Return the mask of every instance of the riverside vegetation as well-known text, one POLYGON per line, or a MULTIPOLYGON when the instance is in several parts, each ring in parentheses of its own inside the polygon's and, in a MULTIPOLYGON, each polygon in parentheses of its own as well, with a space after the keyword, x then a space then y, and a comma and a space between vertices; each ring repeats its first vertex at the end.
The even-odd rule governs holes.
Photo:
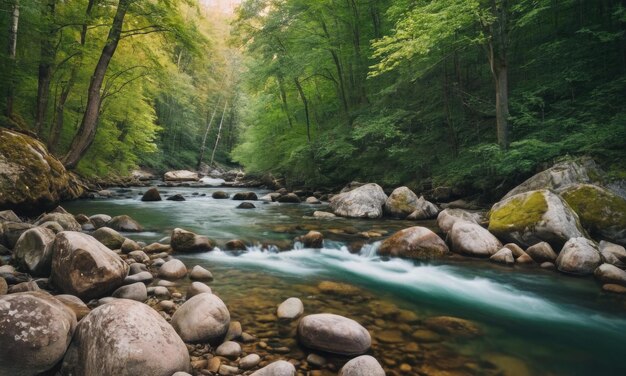
POLYGON ((625 80, 626 68, 626 9, 621 1, 377 0, 111 1, 1 1, 2 80, 0 98, 0 363, 0 375, 253 375, 257 376, 516 375, 624 374, 626 287, 625 80))

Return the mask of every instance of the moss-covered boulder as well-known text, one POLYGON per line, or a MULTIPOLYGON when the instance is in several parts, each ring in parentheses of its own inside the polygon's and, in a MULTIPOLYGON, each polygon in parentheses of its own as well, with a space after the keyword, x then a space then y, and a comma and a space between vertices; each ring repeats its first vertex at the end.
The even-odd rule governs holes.
POLYGON ((417 259, 432 259, 444 257, 449 253, 449 249, 443 240, 436 234, 432 231, 424 227, 414 226, 397 232, 383 242, 378 251, 379 255, 417 259))
POLYGON ((491 208, 489 219, 489 231, 501 239, 528 247, 543 241, 549 243, 552 247, 559 249, 571 238, 584 236, 584 232, 577 215, 560 196, 548 190, 539 190, 519 194, 500 201, 491 208))
POLYGON ((62 200, 75 199, 83 193, 83 189, 74 176, 66 171, 61 162, 48 152, 43 143, 27 135, 0 127, 0 209, 11 209, 24 214, 33 214, 54 208, 62 200))
POLYGON ((407 187, 403 186, 395 189, 387 199, 384 205, 384 213, 391 217, 404 219, 406 217, 417 209, 418 197, 416 194, 407 187))
POLYGON ((622 245, 626 245, 626 200, 610 191, 597 185, 585 184, 578 184, 566 188, 561 191, 561 195, 572 208, 577 213, 584 228, 589 231, 591 235, 617 243, 622 245))

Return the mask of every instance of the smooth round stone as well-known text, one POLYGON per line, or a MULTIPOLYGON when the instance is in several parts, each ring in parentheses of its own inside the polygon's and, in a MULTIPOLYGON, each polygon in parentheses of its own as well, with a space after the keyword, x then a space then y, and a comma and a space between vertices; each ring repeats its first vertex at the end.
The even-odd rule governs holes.
POLYGON ((242 350, 240 345, 236 342, 232 341, 226 341, 216 348, 216 354, 219 356, 223 356, 229 358, 235 358, 239 356, 242 350))
POLYGON ((188 299, 192 298, 192 297, 202 293, 212 293, 212 291, 210 287, 205 284, 201 282, 192 282, 190 286, 189 286, 187 290, 186 297, 188 299))
POLYGON ((293 364, 283 360, 279 360, 270 364, 251 374, 251 376, 296 376, 296 370, 293 364))
POLYGON ((261 360, 260 356, 257 354, 250 354, 240 359, 238 364, 240 369, 247 370, 253 368, 257 365, 258 365, 261 360))
POLYGON ((161 299, 166 300, 170 298, 172 296, 171 295, 169 291, 166 287, 162 286, 156 286, 154 290, 154 295, 157 299, 161 299))
POLYGON ((339 372, 339 376, 385 376, 385 372, 381 366, 376 359, 371 356, 367 355, 362 355, 347 362, 344 366, 339 372))
POLYGON ((140 282, 137 282, 129 285, 123 286, 119 288, 113 292, 112 296, 118 298, 136 300, 134 301, 144 302, 147 298, 147 289, 144 283, 140 282))
MULTIPOLYGON (((151 273, 147 271, 143 271, 136 274, 130 275, 125 278, 123 283, 126 285, 136 283, 138 282, 147 283, 151 282, 153 279, 153 277, 151 273)), ((131 265, 135 265, 137 264, 133 264, 131 265)))
POLYGON ((220 365, 218 373, 221 375, 226 375, 224 376, 231 375, 238 375, 240 374, 240 370, 236 367, 225 365, 220 365))
POLYGON ((159 280, 157 284, 157 286, 170 287, 174 287, 178 286, 178 283, 170 281, 164 280, 159 280))
POLYGON ((184 264, 180 260, 176 259, 171 260, 166 262, 159 268, 159 277, 166 279, 172 280, 184 278, 187 274, 187 270, 184 264))
POLYGON ((359 355, 364 353, 371 347, 371 337, 368 331, 362 326, 354 320, 341 316, 333 314, 324 313, 320 314, 309 315, 302 318, 298 326, 298 337, 301 343, 307 347, 319 350, 342 355, 359 355))
POLYGON ((302 301, 298 298, 292 297, 287 299, 278 306, 277 312, 277 316, 279 319, 292 320, 302 315, 304 311, 304 307, 302 301))
POLYGON ((185 342, 201 342, 218 343, 226 334, 228 330, 230 322, 230 315, 226 306, 220 298, 215 295, 208 293, 203 293, 193 297, 180 306, 176 312, 172 317, 171 323, 176 331, 185 342))
POLYGON ((190 279, 197 281, 212 281, 213 277, 212 273, 208 270, 198 265, 197 265, 192 268, 192 270, 190 274, 190 279))

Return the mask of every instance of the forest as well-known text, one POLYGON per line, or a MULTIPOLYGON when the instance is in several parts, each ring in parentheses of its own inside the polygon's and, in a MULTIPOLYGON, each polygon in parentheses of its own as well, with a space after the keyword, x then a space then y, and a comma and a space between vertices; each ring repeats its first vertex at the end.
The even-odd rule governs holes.
POLYGON ((247 172, 282 177, 291 186, 336 186, 352 180, 371 181, 389 186, 403 184, 418 190, 450 185, 471 192, 503 191, 557 160, 584 155, 594 157, 612 176, 623 177, 626 133, 626 7, 622 0, 593 0, 246 0, 241 2, 177 0, 91 0, 65 1, 2 0, 0 34, 2 67, 1 125, 33 132, 68 166, 86 176, 124 175, 138 166, 162 170, 169 168, 196 168, 201 161, 243 166, 247 172))

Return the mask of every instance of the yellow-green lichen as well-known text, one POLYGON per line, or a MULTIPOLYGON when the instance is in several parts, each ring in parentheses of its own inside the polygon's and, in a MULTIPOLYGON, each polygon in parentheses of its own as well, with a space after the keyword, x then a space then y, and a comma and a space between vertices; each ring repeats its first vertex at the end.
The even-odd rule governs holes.
POLYGON ((588 228, 592 231, 597 231, 609 227, 616 227, 626 228, 626 200, 600 187, 587 184, 573 187, 563 192, 562 196, 565 200, 579 216, 584 227, 588 228))
POLYGON ((542 218, 548 209, 548 204, 545 197, 546 191, 535 191, 511 197, 505 202, 497 206, 490 212, 489 229, 492 233, 497 234, 515 232, 522 232, 536 225, 542 218))

